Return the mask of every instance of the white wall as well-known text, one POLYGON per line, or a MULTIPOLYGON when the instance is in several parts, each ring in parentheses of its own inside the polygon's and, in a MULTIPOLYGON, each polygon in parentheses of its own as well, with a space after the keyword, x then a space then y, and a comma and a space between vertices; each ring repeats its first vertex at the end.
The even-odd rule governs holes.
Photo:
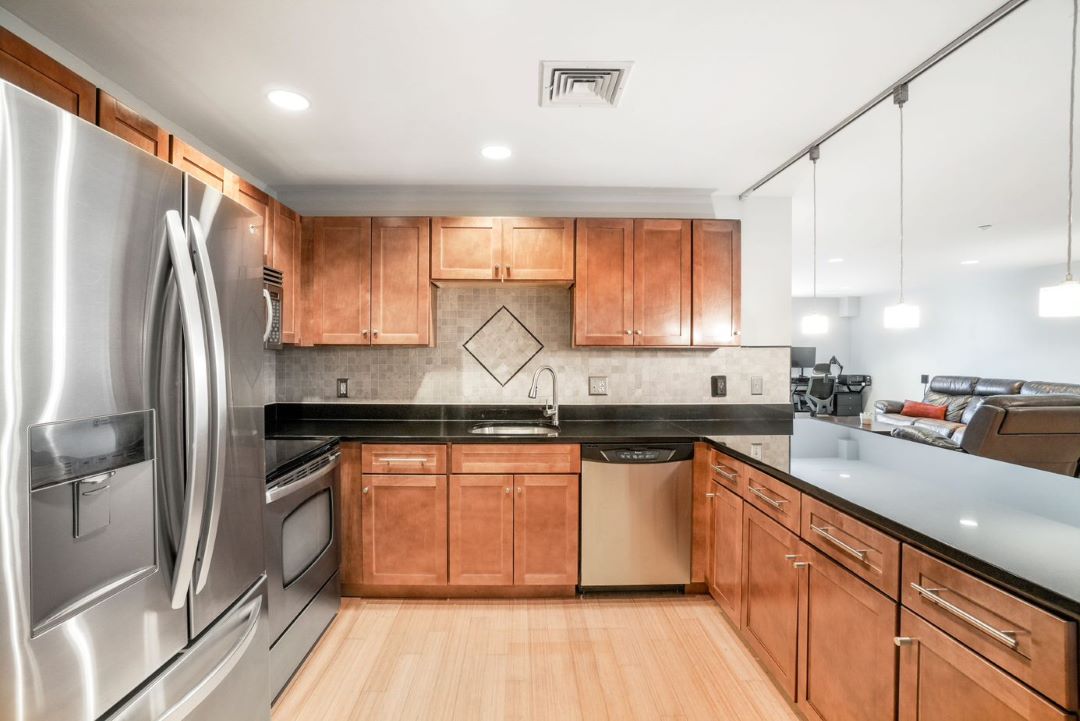
POLYGON ((863 372, 853 365, 851 331, 853 319, 840 316, 840 298, 793 298, 792 303, 791 328, 792 337, 791 346, 810 346, 816 348, 816 362, 821 363, 826 362, 834 355, 844 365, 845 371, 859 373, 863 372), (804 316, 812 313, 824 314, 829 320, 829 329, 827 333, 819 335, 804 335, 801 330, 801 321, 804 316))
POLYGON ((861 313, 852 323, 852 370, 873 375, 872 399, 918 399, 923 395, 919 374, 950 374, 1080 383, 1080 319, 1046 319, 1038 317, 1038 288, 1062 281, 1065 270, 1060 266, 1010 271, 967 271, 960 268, 949 285, 922 288, 912 287, 906 292, 907 300, 920 306, 923 320, 919 329, 900 331, 883 329, 882 308, 895 302, 895 294, 866 296, 862 300, 861 313))

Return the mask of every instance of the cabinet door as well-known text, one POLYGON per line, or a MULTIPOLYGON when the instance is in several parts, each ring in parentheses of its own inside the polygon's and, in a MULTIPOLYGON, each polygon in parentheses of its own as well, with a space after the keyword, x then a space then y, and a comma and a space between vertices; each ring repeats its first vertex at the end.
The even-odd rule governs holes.
POLYGON ((364 475, 362 493, 363 503, 363 562, 365 583, 379 585, 439 585, 447 583, 447 478, 439 475, 364 475))
POLYGON ((519 475, 514 477, 515 485, 514 518, 514 583, 518 585, 575 585, 578 580, 579 519, 579 481, 577 475, 519 475))
POLYGON ((361 458, 362 448, 360 443, 341 443, 340 483, 341 493, 341 582, 343 595, 354 595, 359 592, 358 588, 363 582, 363 483, 361 458))
POLYGON ((273 215, 271 211, 271 197, 256 186, 227 169, 224 172, 224 192, 226 196, 236 201, 258 217, 250 222, 248 228, 250 234, 258 236, 262 242, 264 265, 271 265, 269 260, 272 255, 273 233, 272 234, 273 215))
POLYGON ((171 136, 170 163, 210 187, 224 193, 225 189, 225 171, 224 166, 175 136, 171 136))
POLYGON ((628 346, 634 344, 633 326, 634 316, 634 236, 632 220, 603 219, 581 219, 577 222, 576 239, 576 283, 574 291, 574 344, 580 346, 628 346))
POLYGON ((502 257, 504 276, 506 280, 557 281, 573 282, 574 278, 574 220, 569 218, 514 218, 501 218, 502 234, 502 257))
POLYGON ((514 581, 514 500, 513 495, 514 477, 510 475, 451 475, 449 484, 449 583, 456 585, 512 585, 514 581))
POLYGON ((282 342, 286 344, 295 344, 300 342, 299 306, 301 297, 301 231, 299 214, 273 199, 271 205, 272 222, 271 227, 272 242, 267 263, 283 273, 282 306, 282 342))
POLYGON ((486 280, 502 278, 502 244, 499 219, 492 217, 437 217, 432 219, 431 280, 486 280))
POLYGON ((792 565, 799 558, 799 540, 795 535, 751 506, 744 504, 743 627, 747 642, 764 667, 772 674, 791 700, 795 699, 797 657, 800 571, 792 565))
POLYGON ((906 609, 902 607, 899 661, 899 721, 1063 721, 1076 718, 1060 710, 974 652, 906 609))
POLYGON ((692 227, 692 248, 693 266, 692 289, 692 345, 707 346, 739 345, 741 332, 741 253, 740 222, 735 220, 694 220, 692 227))
POLYGON ((816 721, 883 721, 894 718, 896 695, 897 650, 894 641, 896 635, 898 604, 805 543, 802 547, 803 560, 807 561, 799 622, 798 705, 808 719, 816 721))
POLYGON ((97 123, 99 127, 166 162, 169 160, 169 135, 166 131, 121 103, 104 90, 97 89, 97 123))
POLYGON ((374 218, 372 222, 371 267, 371 344, 376 345, 428 345, 432 334, 430 273, 430 224, 428 218, 374 218))
POLYGON ((314 218, 312 285, 312 297, 308 309, 314 316, 314 324, 317 329, 316 344, 331 345, 369 345, 371 250, 371 218, 314 218))
POLYGON ((96 90, 94 85, 6 29, 0 27, 0 78, 42 98, 92 123, 96 121, 96 90))
POLYGON ((715 482, 711 482, 710 554, 707 570, 707 582, 710 593, 734 624, 740 626, 742 618, 742 565, 743 543, 743 502, 741 497, 715 482))
POLYGON ((691 341, 691 228, 689 220, 634 220, 634 346, 689 346, 691 341))

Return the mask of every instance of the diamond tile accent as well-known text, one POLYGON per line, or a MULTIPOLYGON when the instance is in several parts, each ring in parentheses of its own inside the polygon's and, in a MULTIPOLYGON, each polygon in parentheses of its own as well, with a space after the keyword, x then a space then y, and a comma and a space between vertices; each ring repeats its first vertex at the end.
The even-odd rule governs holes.
POLYGON ((504 386, 534 357, 543 349, 543 345, 504 304, 463 344, 464 349, 476 359, 480 364, 500 385, 504 386))

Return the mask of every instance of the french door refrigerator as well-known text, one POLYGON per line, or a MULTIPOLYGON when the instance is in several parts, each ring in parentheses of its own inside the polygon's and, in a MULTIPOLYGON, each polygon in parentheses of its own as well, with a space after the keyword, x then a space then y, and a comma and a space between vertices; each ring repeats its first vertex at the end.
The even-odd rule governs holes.
POLYGON ((95 721, 99 719, 241 720, 269 718, 268 639, 263 548, 262 249, 254 219, 242 207, 162 161, 4 82, 0 86, 0 718, 24 721, 95 721))

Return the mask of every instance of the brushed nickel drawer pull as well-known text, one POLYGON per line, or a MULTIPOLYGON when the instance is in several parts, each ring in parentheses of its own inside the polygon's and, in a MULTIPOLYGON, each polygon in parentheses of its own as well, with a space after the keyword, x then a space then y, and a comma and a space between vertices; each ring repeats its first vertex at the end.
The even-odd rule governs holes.
POLYGON ((717 493, 708 492, 704 494, 706 498, 714 498, 719 496, 719 494, 717 493))
POLYGON ((1012 650, 1017 650, 1019 644, 1014 632, 1000 630, 940 597, 938 593, 943 589, 929 589, 912 582, 911 587, 922 597, 977 629, 1012 650))
POLYGON ((711 465, 712 470, 719 474, 726 479, 733 482, 738 482, 738 474, 722 465, 711 465))
POLYGON ((811 530, 819 535, 827 541, 860 561, 865 563, 867 559, 868 550, 864 549, 858 549, 846 543, 830 533, 831 528, 811 525, 811 530))
POLYGON ((394 463, 413 463, 426 464, 428 458, 422 457, 376 457, 375 463, 383 463, 387 464, 394 463))
POLYGON ((774 499, 767 495, 759 488, 748 486, 749 491, 771 506, 780 511, 784 512, 783 504, 789 502, 785 499, 774 499))
POLYGON ((917 639, 910 637, 894 637, 894 642, 897 647, 901 647, 905 646, 912 645, 917 639))

